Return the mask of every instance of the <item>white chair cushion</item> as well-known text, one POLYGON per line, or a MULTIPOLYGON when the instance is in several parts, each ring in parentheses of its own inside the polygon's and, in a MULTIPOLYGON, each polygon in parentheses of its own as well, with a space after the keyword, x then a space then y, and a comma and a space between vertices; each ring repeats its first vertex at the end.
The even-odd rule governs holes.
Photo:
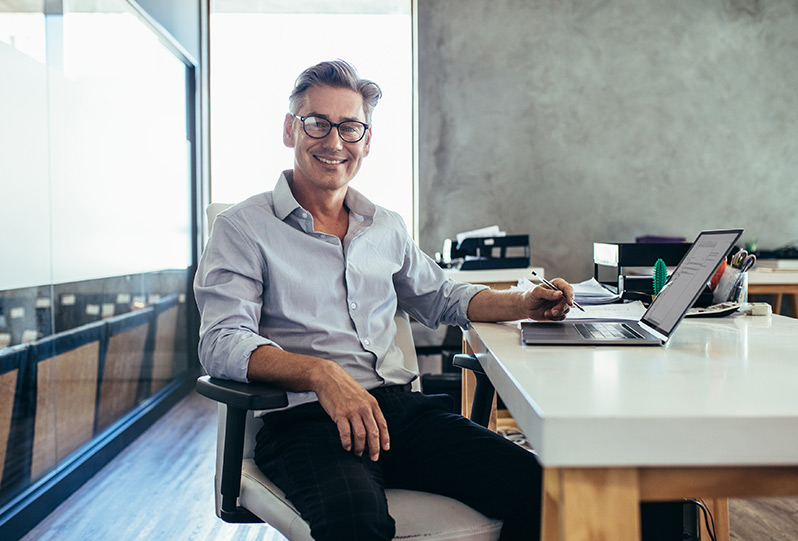
POLYGON ((395 539, 419 539, 440 541, 447 540, 476 541, 494 541, 499 539, 502 522, 485 516, 459 501, 443 496, 424 492, 396 489, 386 489, 390 515, 395 518, 397 525, 395 539))
MULTIPOLYGON (((397 523, 396 539, 435 541, 453 540, 468 541, 493 541, 499 538, 502 522, 488 518, 458 501, 447 497, 423 492, 387 488, 386 493, 390 513, 397 523)), ((241 505, 260 517, 269 517, 269 523, 291 541, 312 541, 308 524, 301 517, 298 512, 285 498, 284 493, 265 476, 251 459, 245 459, 242 466, 241 505)))
POLYGON ((308 524, 301 517, 299 513, 285 497, 284 492, 268 479, 257 466, 253 459, 244 459, 242 466, 241 490, 239 500, 240 505, 244 507, 257 516, 263 518, 267 517, 268 523, 279 531, 291 541, 313 541, 308 524))

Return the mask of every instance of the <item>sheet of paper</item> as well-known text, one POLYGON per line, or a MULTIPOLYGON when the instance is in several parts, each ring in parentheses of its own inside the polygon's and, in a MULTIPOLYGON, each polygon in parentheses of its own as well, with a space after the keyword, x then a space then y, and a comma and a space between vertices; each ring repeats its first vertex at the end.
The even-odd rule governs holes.
MULTIPOLYGON (((565 319, 571 320, 588 321, 600 319, 612 319, 621 320, 638 321, 647 308, 639 300, 627 303, 623 303, 602 305, 584 305, 585 311, 584 313, 572 307, 565 319)), ((503 324, 516 327, 520 329, 522 321, 535 321, 527 319, 501 323, 503 324)))
POLYGON ((500 230, 499 225, 494 225, 474 230, 458 233, 456 237, 457 242, 460 243, 467 238, 475 238, 506 236, 506 232, 500 230))
POLYGON ((576 301, 583 305, 603 304, 616 302, 620 299, 620 295, 612 292, 603 286, 593 278, 581 282, 573 285, 576 301))
POLYGON ((634 302, 596 305, 583 304, 585 312, 580 311, 572 308, 568 314, 566 319, 573 320, 617 319, 630 320, 635 321, 640 319, 646 309, 642 302, 638 301, 632 301, 634 302))

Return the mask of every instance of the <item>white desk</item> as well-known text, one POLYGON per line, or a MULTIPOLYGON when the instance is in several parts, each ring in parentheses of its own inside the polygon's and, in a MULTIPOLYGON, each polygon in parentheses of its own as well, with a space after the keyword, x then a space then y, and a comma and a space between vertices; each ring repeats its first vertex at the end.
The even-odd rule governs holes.
POLYGON ((721 319, 685 320, 666 347, 521 347, 519 329, 513 325, 478 323, 465 336, 508 408, 537 453, 544 468, 543 540, 637 540, 639 535, 639 502, 695 497, 712 498, 798 495, 798 320, 779 316, 765 317, 738 316, 721 319))

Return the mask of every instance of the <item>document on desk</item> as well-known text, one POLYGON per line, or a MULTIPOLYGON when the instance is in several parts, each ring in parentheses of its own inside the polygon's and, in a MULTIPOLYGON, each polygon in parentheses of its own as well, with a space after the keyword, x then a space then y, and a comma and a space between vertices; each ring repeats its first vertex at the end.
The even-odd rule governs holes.
POLYGON ((585 321, 601 319, 623 320, 638 321, 647 310, 641 301, 632 301, 634 302, 595 305, 583 304, 585 312, 581 312, 573 309, 567 314, 566 319, 571 320, 578 320, 585 321))
POLYGON ((602 305, 617 302, 621 297, 619 293, 615 293, 602 286, 595 278, 591 278, 579 283, 573 284, 575 300, 582 306, 591 305, 602 305))

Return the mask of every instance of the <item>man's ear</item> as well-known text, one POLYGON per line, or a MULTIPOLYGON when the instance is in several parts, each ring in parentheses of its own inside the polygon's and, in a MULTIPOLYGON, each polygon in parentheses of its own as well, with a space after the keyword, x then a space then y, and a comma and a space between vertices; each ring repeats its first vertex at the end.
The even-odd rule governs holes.
POLYGON ((283 136, 283 142, 286 147, 293 148, 295 145, 293 130, 293 125, 294 117, 291 113, 287 113, 284 121, 283 136))
POLYGON ((364 157, 368 156, 370 149, 370 145, 372 133, 372 129, 373 128, 369 127, 365 136, 365 143, 364 147, 363 154, 364 157))

